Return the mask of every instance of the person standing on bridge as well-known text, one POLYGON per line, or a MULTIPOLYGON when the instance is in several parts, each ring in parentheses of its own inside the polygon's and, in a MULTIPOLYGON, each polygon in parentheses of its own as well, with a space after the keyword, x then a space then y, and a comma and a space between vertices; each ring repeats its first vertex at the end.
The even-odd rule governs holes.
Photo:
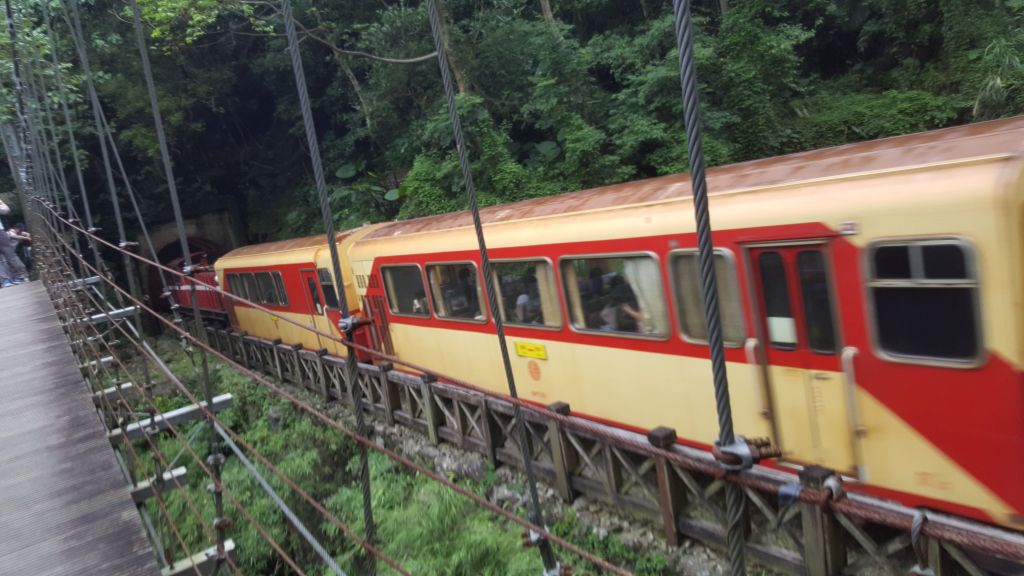
MULTIPOLYGON (((27 282, 26 273, 26 268, 24 264, 15 252, 15 245, 12 241, 6 230, 4 230, 2 220, 0 220, 0 286, 5 288, 17 284, 21 284, 27 282)), ((8 215, 11 211, 9 206, 0 199, 0 215, 8 215)))

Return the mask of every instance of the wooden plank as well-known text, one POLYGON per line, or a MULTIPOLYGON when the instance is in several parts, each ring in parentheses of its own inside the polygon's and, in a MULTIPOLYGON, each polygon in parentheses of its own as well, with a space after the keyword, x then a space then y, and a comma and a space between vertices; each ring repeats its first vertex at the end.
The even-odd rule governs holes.
POLYGON ((0 468, 0 574, 103 574, 113 576, 155 575, 160 573, 130 493, 93 402, 93 396, 84 381, 41 282, 0 290, 0 315, 6 328, 0 335, 0 366, 5 366, 0 385, 0 462, 5 463, 0 468))

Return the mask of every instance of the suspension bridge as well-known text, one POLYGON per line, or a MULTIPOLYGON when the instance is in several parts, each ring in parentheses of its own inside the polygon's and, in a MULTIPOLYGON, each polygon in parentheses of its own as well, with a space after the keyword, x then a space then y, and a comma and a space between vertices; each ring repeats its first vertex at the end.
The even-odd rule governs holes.
MULTIPOLYGON (((6 6, 19 115, 16 132, 4 139, 25 214, 29 214, 40 281, 0 291, 0 318, 5 319, 0 360, 8 369, 0 386, 6 400, 0 407, 0 574, 242 574, 231 525, 248 523, 291 572, 306 571, 256 518, 222 476, 228 458, 240 463, 329 573, 410 573, 400 560, 386 553, 375 526, 367 455, 373 450, 526 530, 523 544, 536 549, 544 575, 570 574, 572 566, 614 574, 631 573, 548 530, 535 484, 549 481, 564 500, 586 493, 661 520, 669 545, 691 537, 728 550, 731 574, 745 574, 747 557, 790 573, 821 575, 858 572, 872 565, 899 574, 908 553, 918 574, 1011 573, 1024 561, 1024 538, 1017 532, 844 493, 842 477, 829 470, 809 466, 798 477, 755 466, 727 467, 707 453, 677 445, 674 430, 661 428, 641 436, 574 417, 568 405, 533 406, 518 399, 499 318, 495 319, 510 392, 501 396, 355 343, 342 284, 337 285, 344 337, 317 332, 348 349, 344 359, 203 324, 197 308, 188 320, 177 308, 163 315, 142 297, 135 270, 144 265, 159 270, 163 289, 183 284, 202 288, 242 302, 240 296, 196 283, 138 8, 129 2, 184 262, 183 270, 161 266, 91 79, 88 49, 75 2, 60 2, 59 14, 16 14, 6 6), (354 530, 249 444, 219 416, 234 400, 216 389, 209 367, 215 361, 250 378, 321 425, 345 435, 359 447, 362 529, 354 530), (528 518, 506 511, 454 481, 368 439, 367 416, 416 429, 436 443, 447 442, 485 455, 492 464, 521 467, 527 477, 528 518), (115 241, 95 227, 57 58, 55 22, 63 22, 82 71, 117 227, 115 241), (36 62, 23 62, 16 53, 19 20, 38 19, 47 32, 59 97, 52 102, 36 62), (287 503, 276 486, 284 486, 361 551, 357 563, 346 567, 287 503), (159 356, 144 328, 143 317, 184 343, 202 390, 197 393, 159 356), (206 546, 195 550, 168 512, 170 498, 181 498, 206 546), (310 401, 306 392, 347 405, 357 419, 351 428, 310 401), (183 406, 161 411, 151 392, 156 378, 171 383, 183 406), (192 475, 208 481, 213 515, 182 487, 192 475), (144 232, 141 245, 127 239, 122 201, 144 232), (162 452, 160 438, 174 437, 183 448, 175 457, 162 452), (74 163, 74 181, 65 174, 61 146, 74 163), (114 275, 104 259, 119 259, 125 274, 114 275), (373 363, 358 363, 356 351, 374 356, 373 363)), ((737 450, 731 421, 705 199, 699 214, 703 279, 723 448, 737 450)), ((429 2, 430 22, 454 135, 485 272, 492 277, 435 2, 429 2)), ((284 1, 282 11, 327 238, 335 235, 290 5, 284 1)), ((688 6, 677 1, 677 31, 691 158, 702 158, 688 6)), ((693 171, 697 201, 706 191, 701 160, 693 171)), ((335 277, 341 277, 335 243, 330 241, 335 277)), ((484 283, 493 310, 497 308, 491 283, 484 283)))

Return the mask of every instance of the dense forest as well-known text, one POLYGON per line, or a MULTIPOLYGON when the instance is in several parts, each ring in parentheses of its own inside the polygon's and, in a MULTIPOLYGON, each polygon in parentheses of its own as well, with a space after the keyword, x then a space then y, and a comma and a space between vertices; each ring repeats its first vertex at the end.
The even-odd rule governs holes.
MULTIPOLYGON (((695 0, 696 42, 708 162, 714 165, 1020 113, 1024 108, 1024 0, 695 0)), ((687 160, 670 0, 444 0, 445 31, 481 202, 496 203, 686 170, 687 160)), ((138 0, 150 32, 155 73, 182 194, 190 207, 216 196, 234 197, 244 213, 251 242, 318 232, 321 228, 278 2, 268 0, 138 0)), ((342 226, 463 209, 464 199, 424 3, 411 0, 299 0, 296 7, 303 54, 337 222, 342 226)), ((81 4, 98 86, 147 218, 170 214, 128 9, 121 0, 97 0, 81 4)), ((66 62, 82 135, 92 126, 57 0, 13 0, 22 21, 26 58, 36 58, 38 74, 46 75, 40 3, 50 2, 62 61, 66 62)), ((95 162, 87 174, 97 192, 105 189, 95 162)), ((83 136, 87 161, 97 141, 83 136)), ((101 219, 108 202, 99 198, 101 219)))
MULTIPOLYGON (((707 161, 715 165, 1023 113, 1024 100, 1024 0, 693 0, 707 161)), ((445 34, 481 202, 491 204, 687 170, 687 162, 671 0, 444 0, 445 34)), ((137 0, 148 28, 153 64, 180 192, 188 211, 227 197, 240 207, 251 243, 323 231, 278 0, 137 0)), ((424 3, 416 0, 295 0, 302 50, 336 221, 340 227, 463 209, 465 200, 424 3)), ((400 472, 382 457, 371 461, 377 519, 384 549, 417 574, 537 574, 537 554, 519 549, 516 530, 413 474, 400 472)), ((212 368, 218 389, 239 398, 225 421, 319 501, 361 532, 354 447, 250 381, 215 363, 212 368)), ((123 0, 83 0, 80 5, 98 90, 145 218, 154 223, 168 219, 170 207, 128 8, 123 0)), ((115 228, 90 111, 59 0, 10 0, 17 16, 21 59, 33 82, 56 102, 59 93, 49 54, 44 12, 52 19, 97 225, 112 239, 115 228)), ((225 482, 311 574, 320 562, 283 520, 255 482, 232 458, 225 469, 225 482)), ((637 552, 610 538, 597 538, 570 513, 554 520, 553 531, 639 574, 666 574, 663 555, 637 552)), ((241 521, 233 531, 245 573, 276 574, 287 571, 252 527, 241 521)), ((287 501, 348 567, 360 561, 355 546, 291 493, 287 501)), ((10 41, 0 34, 0 125, 14 119, 10 41)), ((165 339, 156 344, 175 372, 197 387, 194 366, 175 340, 165 339)), ((173 496, 169 514, 181 522, 189 550, 206 542, 185 501, 173 496)), ((201 502, 201 518, 214 516, 202 475, 192 475, 187 492, 201 502)), ((497 483, 491 470, 485 478, 465 483, 484 495, 497 483)), ((178 440, 161 439, 164 453, 180 452, 178 440)), ((162 408, 177 407, 182 399, 158 398, 162 408)), ((171 541, 169 526, 159 525, 165 540, 171 541)), ((64 141, 65 170, 72 170, 64 141)))

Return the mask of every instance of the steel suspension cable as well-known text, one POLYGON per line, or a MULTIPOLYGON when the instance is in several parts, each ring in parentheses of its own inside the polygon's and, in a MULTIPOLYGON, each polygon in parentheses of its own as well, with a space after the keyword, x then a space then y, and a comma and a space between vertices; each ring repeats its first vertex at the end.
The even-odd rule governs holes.
MULTIPOLYGON (((362 400, 362 388, 356 383, 357 373, 357 362, 355 349, 351 344, 356 326, 351 315, 345 292, 345 284, 341 269, 333 216, 327 192, 321 157, 296 30, 294 16, 290 0, 282 0, 282 11, 288 44, 288 49, 298 94, 304 129, 306 135, 323 222, 330 254, 341 319, 338 329, 345 334, 347 355, 346 372, 350 389, 352 393, 357 430, 361 435, 367 433, 362 400)), ((369 469, 369 457, 367 448, 359 444, 360 464, 359 475, 362 493, 365 540, 373 545, 376 540, 376 529, 372 505, 372 490, 369 469)), ((376 559, 372 555, 366 558, 369 562, 368 574, 376 574, 376 559)))
MULTIPOLYGON (((59 98, 64 120, 64 128, 67 133, 68 142, 84 213, 86 228, 92 232, 98 231, 94 224, 88 190, 85 184, 69 103, 69 98, 57 54, 58 46, 49 10, 49 2, 42 2, 42 11, 49 48, 51 64, 59 94, 59 98)), ((103 270, 104 268, 96 242, 88 236, 88 243, 97 269, 103 270)), ((74 213, 73 208, 70 213, 74 213)))
MULTIPOLYGON (((177 187, 171 162, 150 63, 142 31, 141 16, 135 1, 131 0, 136 37, 144 74, 153 117, 173 211, 176 228, 185 264, 185 271, 191 275, 194 271, 190 248, 184 224, 177 187)), ((226 557, 224 546, 226 526, 220 480, 224 457, 220 449, 219 437, 215 432, 213 419, 208 418, 210 461, 214 474, 214 481, 218 488, 213 491, 216 514, 215 525, 218 532, 218 566, 226 557)), ((208 405, 212 407, 214 396, 206 352, 201 349, 200 353, 201 375, 204 392, 208 405)), ((202 323, 197 300, 195 282, 190 282, 191 297, 196 335, 202 335, 202 323)))
MULTIPOLYGON (((82 322, 68 321, 65 326, 70 329, 73 339, 90 348, 100 370, 108 373, 104 364, 98 361, 103 355, 92 342, 96 340, 103 344, 108 354, 126 373, 130 372, 100 333, 97 327, 91 323, 87 325, 96 333, 96 337, 89 337, 84 330, 82 322)), ((41 275, 48 287, 59 286, 67 296, 71 291, 67 282, 54 283, 50 266, 42 266, 41 275)), ((51 261, 55 259, 62 263, 67 272, 66 276, 74 277, 74 271, 62 249, 51 249, 48 254, 51 261)), ((157 490, 154 494, 160 511, 165 518, 170 519, 161 491, 157 490)), ((78 298, 63 298, 62 303, 66 309, 69 300, 77 309, 76 316, 84 315, 84 310, 78 298)), ((140 459, 129 439, 124 445, 132 462, 138 463, 140 459)), ((117 414, 110 398, 104 394, 101 398, 109 415, 117 414)), ((169 522, 174 535, 183 550, 187 549, 183 537, 175 525, 169 522)), ((122 405, 130 410, 130 404, 119 387, 114 387, 122 405)), ((160 455, 160 450, 148 433, 145 437, 156 457, 160 455)), ((78 351, 79 357, 87 358, 91 356, 84 349, 78 351)), ((202 517, 192 504, 192 508, 201 525, 203 524, 202 517)), ((38 236, 41 242, 49 236, 45 230, 38 236)), ((98 308, 104 308, 87 294, 87 298, 93 301, 93 305, 98 308)), ((196 574, 201 574, 193 560, 192 567, 196 574)), ((136 486, 135 475, 127 479, 136 486)), ((163 548, 159 542, 153 542, 159 551, 163 548)), ((63 244, 68 250, 72 249, 65 241, 63 244)), ((161 556, 160 561, 166 565, 166 559, 161 556)), ((82 258, 76 252, 76 258, 82 258)), ((136 392, 142 392, 136 388, 136 392)), ((124 426, 123 420, 120 425, 124 426)), ((137 418, 135 424, 139 423, 137 418)), ((41 259, 46 258, 46 254, 41 259)))
POLYGON ((42 7, 46 33, 48 40, 51 63, 59 93, 59 99, 63 113, 65 126, 80 194, 82 195, 86 227, 90 230, 95 230, 93 222, 90 204, 88 200, 88 191, 86 187, 79 157, 79 152, 74 131, 67 92, 57 54, 57 45, 51 19, 49 15, 49 2, 43 2, 42 7))
MULTIPOLYGON (((184 492, 186 503, 199 522, 210 541, 216 544, 217 538, 209 525, 204 521, 194 501, 189 494, 184 492)), ((138 349, 144 352, 150 347, 144 342, 140 343, 130 334, 124 328, 119 321, 112 320, 112 324, 138 349)), ((129 372, 128 368, 119 358, 117 354, 103 338, 98 338, 109 354, 125 371, 129 372)), ((148 406, 149 410, 153 413, 159 412, 158 408, 148 396, 144 390, 135 388, 138 394, 148 406)), ((106 311, 109 307, 109 303, 105 306, 98 300, 85 292, 87 298, 94 308, 106 311)), ((189 442, 167 421, 169 427, 183 444, 187 446, 189 442)), ((173 379, 180 386, 184 386, 166 366, 161 364, 169 378, 173 379)), ((209 470, 203 467, 202 461, 195 452, 190 450, 194 460, 209 473, 209 470)), ((228 557, 228 563, 237 574, 241 573, 237 566, 228 557)), ((127 400, 119 388, 115 388, 117 394, 127 403, 127 400)), ((57 239, 65 248, 71 249, 65 241, 57 239)), ((95 351, 90 338, 84 341, 95 351)), ((165 467, 170 468, 164 456, 162 463, 165 467)), ((82 258, 78 256, 84 266, 89 266, 82 258)), ((57 234, 56 230, 50 228, 50 234, 57 234)), ((99 337, 99 330, 90 325, 99 337)), ((113 282, 108 279, 103 276, 105 282, 113 282)), ((69 268, 69 264, 65 261, 64 266, 69 268)), ((99 298, 103 298, 102 294, 97 292, 99 298)), ((125 443, 132 442, 126 438, 125 443)), ((193 402, 197 402, 196 398, 192 398, 193 402)), ((111 284, 116 289, 120 289, 115 285, 111 284)), ((61 257, 62 262, 67 257, 61 257)), ((183 549, 188 549, 186 548, 182 542, 183 549)), ((150 435, 146 434, 147 440, 150 435)), ((273 547, 275 544, 270 542, 273 547)), ((172 528, 176 530, 173 524, 172 528)))
MULTIPOLYGON (((105 113, 101 109, 101 118, 111 149, 112 154, 122 179, 123 186, 130 201, 140 230, 149 252, 153 260, 158 261, 159 259, 149 232, 149 228, 141 214, 141 210, 120 154, 105 113)), ((157 268, 163 294, 168 294, 169 290, 165 273, 161 269, 157 268)), ((177 308, 172 307, 172 313, 178 318, 177 308)))
MULTIPOLYGON (((38 88, 36 92, 39 96, 38 101, 43 110, 44 134, 48 131, 50 140, 52 144, 52 152, 55 158, 50 158, 51 149, 47 147, 47 161, 55 177, 57 186, 63 194, 65 208, 70 218, 77 218, 64 172, 64 163, 60 148, 60 141, 50 109, 50 101, 46 82, 43 74, 38 74, 38 88)), ((74 244, 76 252, 80 252, 81 247, 78 235, 73 233, 74 244)))
MULTIPOLYGON (((693 44, 693 26, 689 0, 673 0, 674 22, 679 59, 685 129, 689 158, 693 198, 698 240, 698 258, 714 384, 714 388, 719 425, 718 446, 728 449, 736 443, 733 426, 714 261, 714 252, 705 169, 699 99, 693 44)), ((745 566, 746 498, 741 487, 734 483, 726 483, 726 501, 728 521, 727 537, 730 573, 734 576, 742 576, 746 573, 745 566)))
POLYGON ((26 191, 30 197, 34 192, 34 188, 29 176, 32 165, 32 159, 31 150, 29 149, 27 119, 25 115, 25 106, 21 76, 21 66, 17 48, 17 35, 13 11, 9 0, 4 0, 8 34, 11 44, 12 73, 16 100, 16 110, 20 131, 19 144, 22 150, 22 166, 19 171, 21 174, 13 175, 18 186, 19 199, 23 212, 27 210, 26 191))
MULTIPOLYGON (((614 565, 549 532, 546 528, 524 519, 493 504, 442 475, 421 466, 387 448, 377 445, 374 441, 351 430, 301 399, 277 385, 264 376, 244 366, 213 348, 205 341, 197 339, 187 331, 161 316, 154 310, 141 301, 133 302, 144 309, 167 328, 194 343, 236 370, 259 382, 276 394, 284 398, 306 413, 328 426, 341 432, 354 441, 382 454, 406 468, 428 477, 496 514, 539 534, 583 559, 608 572, 621 575, 632 574, 627 570, 614 565)), ((128 299, 132 297, 109 279, 103 278, 112 288, 123 293, 128 299)), ((199 406, 211 418, 217 419, 206 407, 199 406)), ((181 390, 187 396, 192 393, 181 390)))
MULTIPOLYGON (((504 331, 503 322, 493 282, 493 269, 489 258, 480 216, 476 192, 460 119, 443 36, 440 14, 435 0, 427 0, 431 31, 434 42, 457 152, 482 263, 484 288, 495 326, 509 393, 512 398, 519 399, 504 331)), ((530 500, 530 516, 533 523, 540 526, 546 526, 536 484, 536 474, 533 467, 531 444, 519 404, 514 404, 513 420, 517 430, 519 448, 524 464, 530 500)), ((549 542, 544 538, 531 538, 531 542, 535 540, 542 559, 545 575, 559 575, 560 567, 549 542)))
MULTIPOLYGON (((77 51, 84 75, 88 96, 91 103, 96 134, 99 141, 102 163, 113 210, 123 265, 131 294, 137 297, 141 296, 133 262, 127 255, 127 249, 134 245, 128 242, 108 148, 107 135, 101 116, 102 108, 94 82, 86 43, 76 2, 71 2, 70 20, 71 36, 77 51)), ((142 327, 141 312, 136 308, 133 315, 136 328, 141 335, 143 331, 142 327)), ((144 386, 148 388, 153 383, 144 363, 145 377, 144 386)))
MULTIPOLYGON (((349 527, 339 520, 293 481, 228 427, 216 416, 216 415, 211 414, 218 434, 227 442, 232 438, 257 458, 317 510, 329 521, 362 547, 385 562, 401 574, 408 576, 409 572, 392 559, 356 536, 349 527)), ((116 328, 138 349, 139 353, 155 364, 181 392, 193 403, 198 403, 198 400, 145 342, 139 343, 136 338, 126 332, 121 325, 117 323, 116 328)), ((319 555, 323 556, 324 549, 307 530, 303 536, 319 555)), ((250 470, 266 491, 266 482, 259 473, 251 468, 249 463, 245 467, 250 470)), ((305 529, 294 515, 289 518, 300 532, 305 529)), ((276 494, 268 493, 279 507, 283 506, 276 494)), ((238 456, 237 447, 232 442, 230 447, 238 456)), ((334 559, 324 558, 329 567, 334 559)), ((173 462, 165 465, 167 470, 173 467, 173 462)), ((285 507, 281 509, 287 516, 289 512, 285 507)), ((90 297, 94 304, 98 306, 96 300, 90 297)), ((107 350, 113 354, 108 345, 107 350)), ((116 392, 121 395, 120 389, 116 392)))

